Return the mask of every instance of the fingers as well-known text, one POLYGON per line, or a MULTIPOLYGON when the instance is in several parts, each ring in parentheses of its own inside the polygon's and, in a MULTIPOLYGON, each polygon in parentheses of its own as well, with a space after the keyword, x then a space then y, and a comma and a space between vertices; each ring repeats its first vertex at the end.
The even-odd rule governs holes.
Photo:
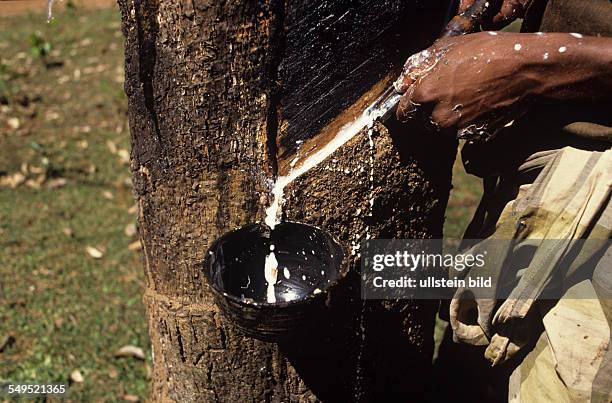
POLYGON ((413 90, 411 86, 410 88, 400 99, 396 113, 398 121, 405 123, 407 121, 415 118, 419 105, 412 101, 412 94, 413 90))
POLYGON ((468 8, 472 6, 475 1, 476 0, 461 0, 458 9, 458 14, 461 14, 465 12, 468 8))
POLYGON ((412 85, 409 89, 400 99, 396 113, 397 120, 403 123, 409 123, 411 127, 420 132, 440 132, 440 126, 433 116, 434 115, 433 110, 435 107, 436 103, 427 101, 416 87, 418 85, 412 85), (416 99, 423 99, 423 103, 417 102, 416 99))
POLYGON ((433 69, 439 61, 443 55, 446 47, 442 43, 438 43, 433 46, 415 54, 408 58, 405 63, 401 74, 394 84, 396 92, 403 94, 419 79, 423 77, 433 69))
POLYGON ((414 118, 419 106, 412 100, 415 87, 418 81, 428 73, 434 67, 437 62, 437 53, 433 47, 413 55, 405 62, 402 72, 399 77, 394 83, 395 91, 403 95, 400 100, 396 114, 399 121, 404 122, 414 118))
POLYGON ((484 30, 494 30, 501 29, 519 18, 523 18, 527 9, 534 0, 492 0, 488 1, 472 0, 461 0, 458 9, 458 14, 448 25, 443 36, 454 36, 476 31, 478 30, 479 26, 484 30))
POLYGON ((458 36, 476 32, 480 29, 481 25, 488 22, 501 8, 504 0, 463 0, 460 4, 458 13, 447 25, 443 31, 441 37, 447 37, 458 36))
POLYGON ((396 92, 403 95, 400 99, 396 113, 398 120, 404 122, 409 120, 422 121, 429 128, 433 123, 429 116, 431 111, 425 111, 425 108, 415 99, 421 99, 422 95, 420 90, 423 86, 421 84, 426 77, 435 70, 436 67, 452 43, 446 40, 440 40, 431 47, 409 57, 405 63, 401 74, 394 84, 396 92))
POLYGON ((493 16, 491 20, 482 24, 484 29, 493 29, 495 30, 503 28, 519 18, 523 18, 527 8, 531 2, 531 0, 504 0, 498 12, 493 16))
POLYGON ((393 84, 396 92, 400 94, 405 94, 415 81, 415 78, 411 72, 404 69, 398 78, 393 84))

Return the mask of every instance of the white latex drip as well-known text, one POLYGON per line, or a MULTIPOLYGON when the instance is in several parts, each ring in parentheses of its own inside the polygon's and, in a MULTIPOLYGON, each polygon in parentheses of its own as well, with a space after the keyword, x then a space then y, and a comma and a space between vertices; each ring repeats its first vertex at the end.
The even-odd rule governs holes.
POLYGON ((53 5, 55 1, 56 0, 48 0, 47 3, 47 23, 51 22, 51 21, 53 18, 53 5))
POLYGON ((276 284, 278 276, 278 262, 275 255, 273 251, 273 244, 271 247, 271 252, 266 256, 265 263, 264 272, 265 278, 267 282, 267 303, 275 303, 276 301, 274 285, 276 284))
MULTIPOLYGON (((301 175, 322 162, 338 149, 351 139, 365 127, 371 129, 375 121, 389 111, 397 102, 399 95, 397 95, 376 106, 376 102, 369 107, 354 121, 343 126, 332 140, 323 147, 306 158, 300 165, 296 166, 297 156, 290 164, 291 169, 287 175, 278 177, 272 189, 273 202, 266 210, 265 222, 272 230, 281 221, 284 198, 284 191, 287 185, 301 175)), ((264 272, 267 283, 267 302, 276 303, 274 288, 278 277, 278 262, 274 253, 274 245, 270 245, 271 252, 266 256, 264 272)), ((369 131, 370 147, 374 147, 369 131)), ((290 277, 287 269, 284 274, 287 279, 290 277)))
POLYGON ((351 139, 365 127, 371 128, 377 118, 382 116, 397 102, 397 98, 390 98, 388 101, 376 107, 372 106, 368 107, 356 120, 343 126, 332 140, 323 147, 307 157, 302 164, 297 166, 293 165, 287 175, 278 177, 272 189, 273 200, 270 206, 266 210, 266 214, 265 223, 272 229, 281 221, 282 211, 282 207, 284 203, 284 193, 285 187, 302 174, 321 163, 340 147, 351 139))

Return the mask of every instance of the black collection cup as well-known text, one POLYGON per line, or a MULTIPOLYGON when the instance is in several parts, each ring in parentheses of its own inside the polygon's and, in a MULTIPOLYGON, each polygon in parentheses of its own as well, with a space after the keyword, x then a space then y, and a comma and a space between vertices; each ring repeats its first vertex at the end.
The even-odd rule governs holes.
POLYGON ((250 224, 231 231, 216 240, 208 249, 204 263, 204 271, 217 303, 226 317, 242 332, 257 339, 274 342, 286 340, 308 327, 326 320, 328 308, 326 302, 330 291, 346 277, 348 267, 345 249, 328 232, 311 225, 294 222, 281 222, 272 230, 264 224, 250 224), (267 302, 267 284, 264 272, 265 259, 271 250, 273 244, 278 267, 277 281, 274 288, 276 302, 267 302))

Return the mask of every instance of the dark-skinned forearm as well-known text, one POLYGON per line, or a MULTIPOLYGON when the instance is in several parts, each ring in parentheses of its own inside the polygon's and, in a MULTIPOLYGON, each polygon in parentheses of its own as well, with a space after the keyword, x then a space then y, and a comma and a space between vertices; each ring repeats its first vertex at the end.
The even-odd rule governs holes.
POLYGON ((582 101, 599 102, 612 101, 612 38, 589 37, 578 34, 554 33, 525 34, 525 41, 521 44, 521 51, 528 53, 527 63, 531 67, 524 70, 529 74, 533 74, 535 84, 531 96, 549 101, 570 102, 582 101))

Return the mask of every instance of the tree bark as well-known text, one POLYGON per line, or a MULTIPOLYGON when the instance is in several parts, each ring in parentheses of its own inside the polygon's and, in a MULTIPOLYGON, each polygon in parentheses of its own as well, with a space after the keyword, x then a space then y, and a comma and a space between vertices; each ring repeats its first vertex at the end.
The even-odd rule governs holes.
MULTIPOLYGON (((225 231, 262 219, 269 199, 270 179, 285 171, 299 144, 320 142, 322 134, 339 125, 337 118, 348 107, 358 108, 374 87, 388 84, 389 74, 412 52, 429 44, 437 34, 446 11, 443 2, 409 2, 397 0, 344 2, 294 0, 160 1, 119 0, 125 37, 126 85, 132 141, 131 166, 143 249, 146 283, 145 298, 153 353, 152 400, 197 401, 373 401, 396 396, 419 402, 431 357, 435 301, 359 301, 359 289, 354 289, 344 317, 340 314, 334 334, 307 336, 281 346, 242 336, 218 311, 201 270, 207 246, 225 231)), ((440 238, 450 183, 450 170, 454 155, 454 142, 378 124, 369 137, 364 130, 319 166, 305 174, 287 189, 286 218, 324 227, 350 248, 356 246, 351 264, 358 265, 357 243, 367 235, 379 238, 440 238)))

